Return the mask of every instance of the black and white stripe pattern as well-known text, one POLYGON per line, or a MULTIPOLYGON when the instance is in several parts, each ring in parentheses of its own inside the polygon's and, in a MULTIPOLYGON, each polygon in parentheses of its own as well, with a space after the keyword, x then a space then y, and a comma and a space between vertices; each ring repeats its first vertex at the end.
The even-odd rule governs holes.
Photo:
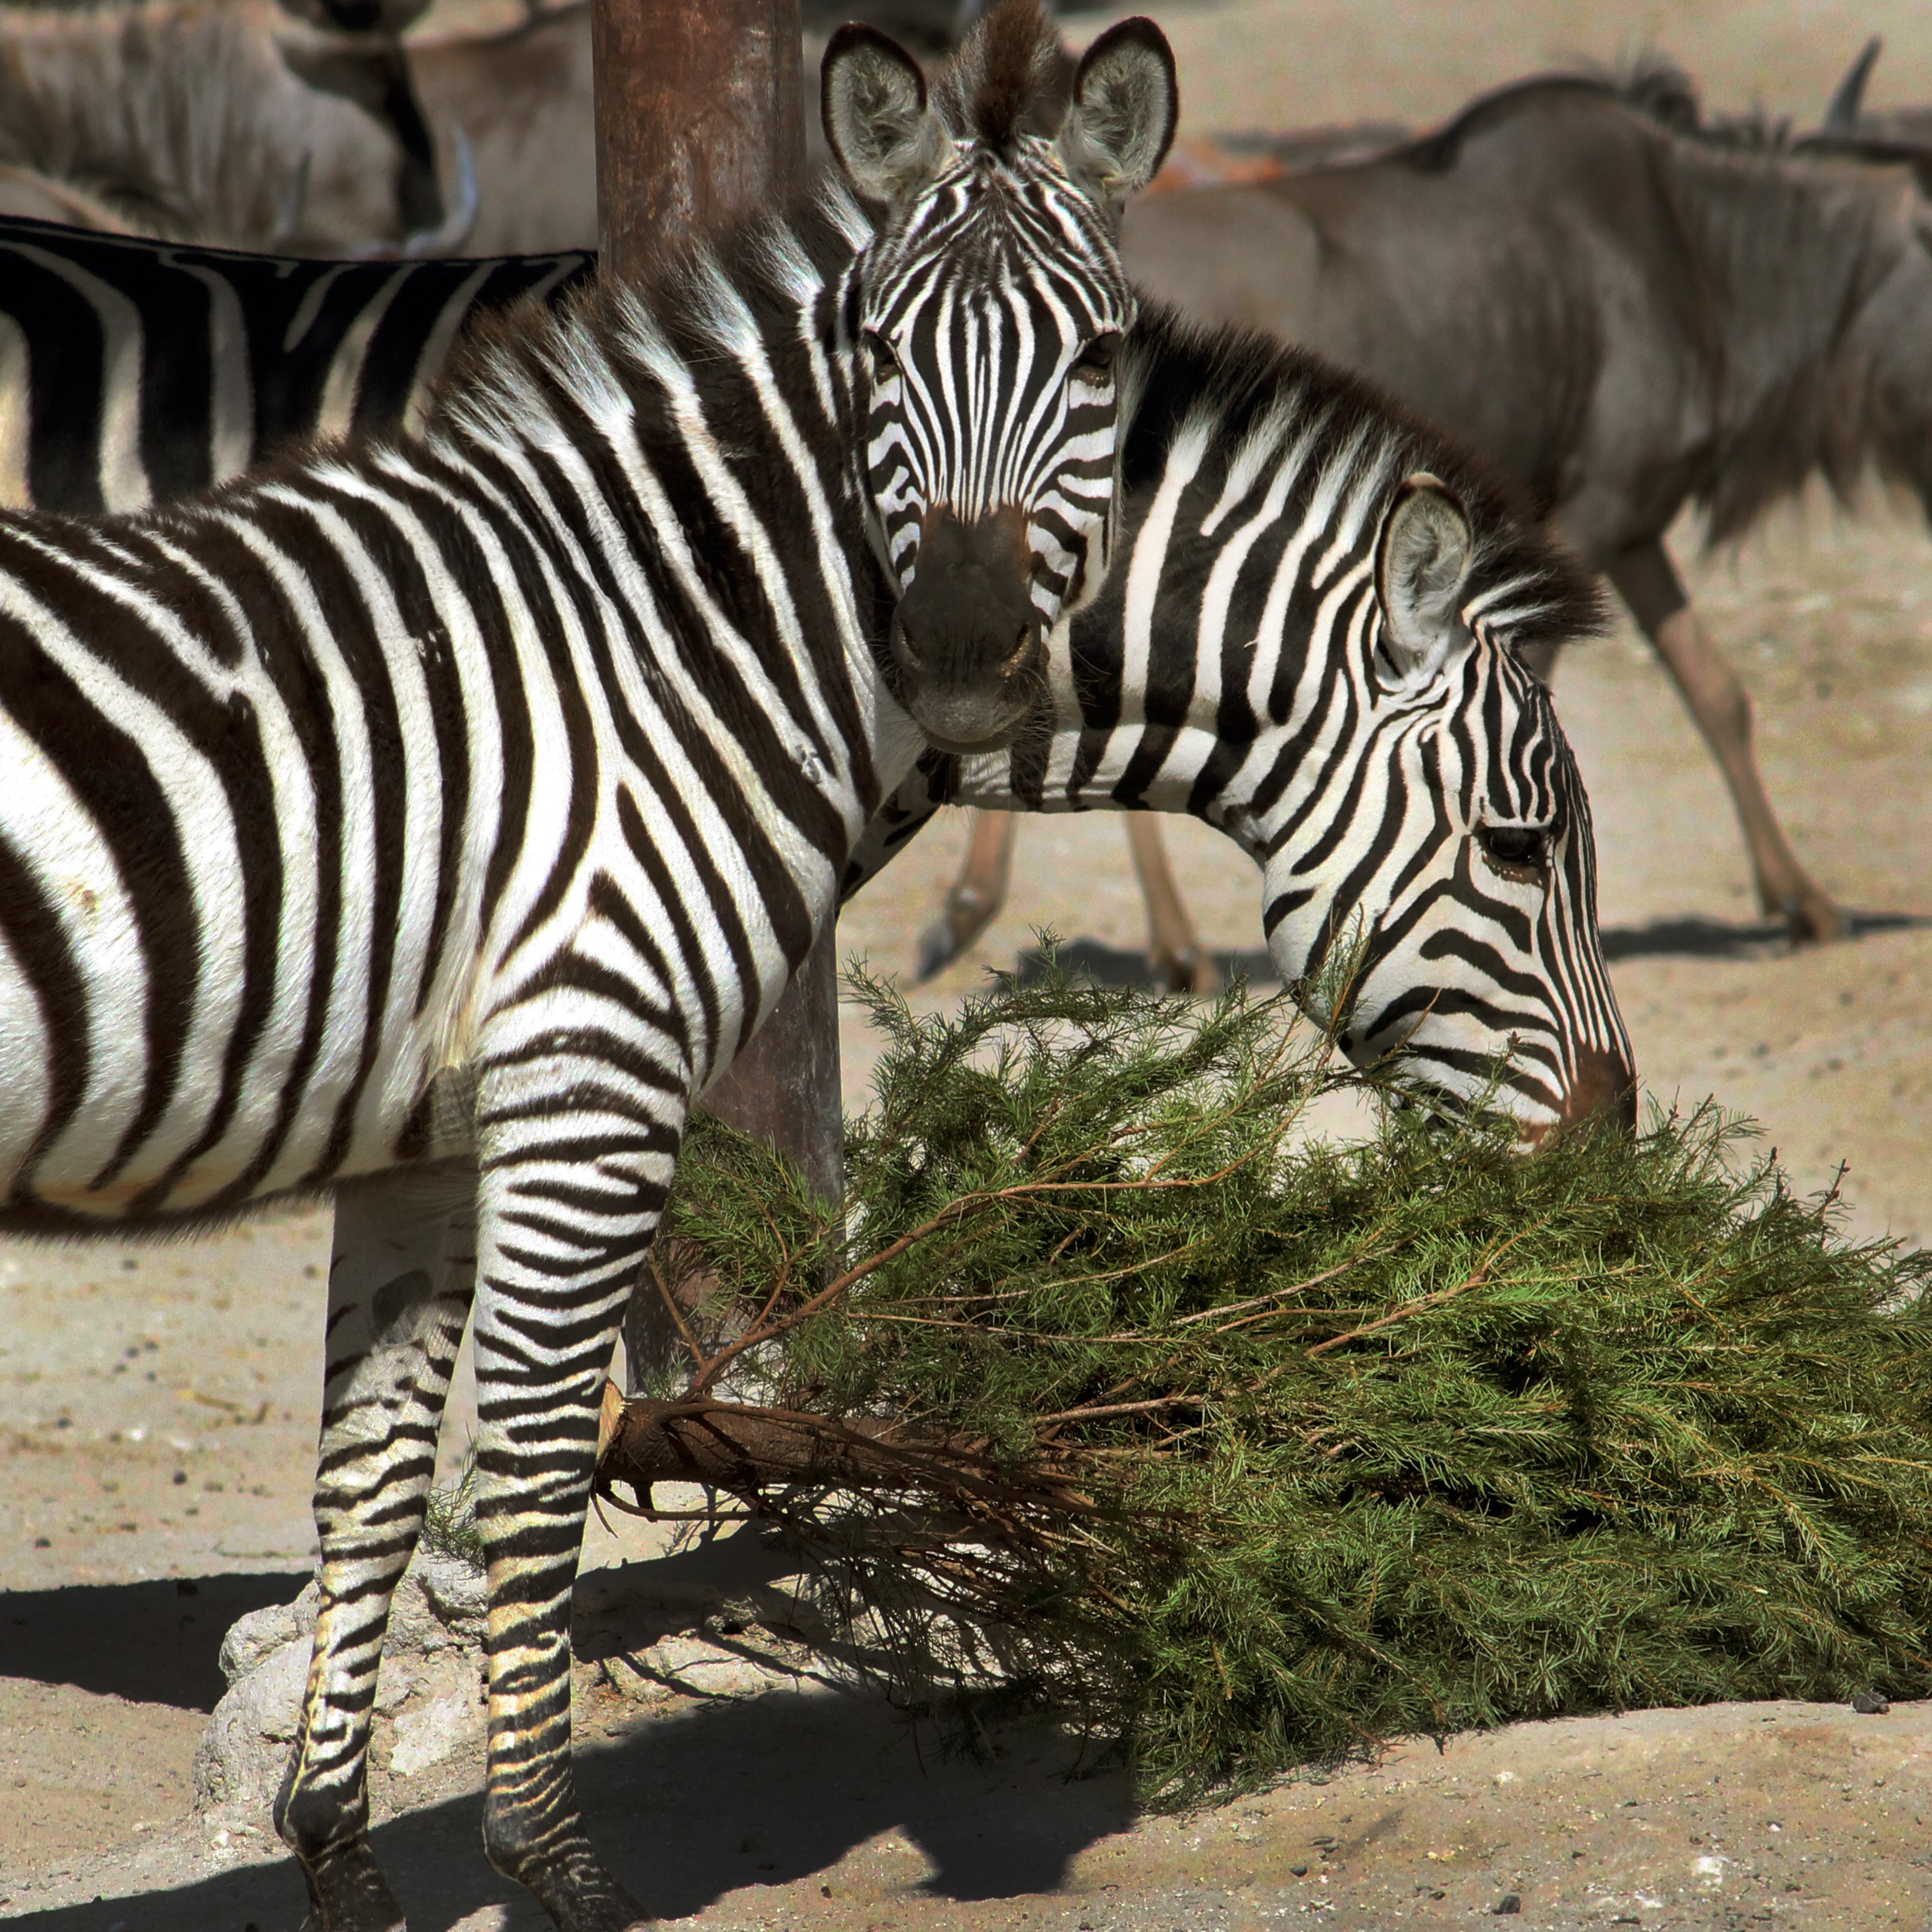
MULTIPOLYGON (((0 220, 0 253, 8 253, 0 306, 21 331, 21 348, 0 366, 0 422, 13 430, 11 474, 30 480, 40 508, 103 508, 112 491, 107 451, 132 448, 130 436, 103 437, 103 424, 139 425, 140 461, 117 472, 173 497, 331 429, 388 433, 419 423, 431 381, 463 324, 526 293, 555 301, 588 276, 590 257, 518 257, 474 263, 325 263, 224 253, 0 220)), ((1267 377, 1181 348, 1169 322, 1140 331, 1134 381, 1149 393, 1130 450, 1137 496, 1128 506, 1143 586, 1158 581, 1155 621, 1140 610, 1131 650, 1116 647, 1126 616, 1124 579, 1102 611, 1080 623, 1054 691, 1084 691, 1083 733, 1115 706, 1123 721, 1161 714, 1161 692, 1192 687, 1201 622, 1185 623, 1183 555, 1149 546, 1145 514, 1173 530, 1155 480, 1171 474, 1161 441, 1188 420, 1208 445, 1191 463, 1215 472, 1215 446, 1248 435, 1268 386, 1307 380, 1290 371, 1267 377), (1247 386, 1254 397, 1231 409, 1225 399, 1247 386)), ((1020 793, 1011 789, 1001 761, 972 768, 972 791, 948 764, 938 785, 921 781, 893 808, 868 836, 855 877, 866 877, 944 795, 1032 811, 1135 803, 1196 811, 1223 824, 1193 785, 1164 780, 1137 791, 1124 762, 1142 745, 1137 728, 1100 754, 1063 746, 1020 793)), ((1585 1018, 1559 1045, 1524 1107, 1536 1119, 1574 1082, 1578 1053, 1614 1051, 1622 1035, 1597 968, 1587 968, 1562 1001, 1585 1018)), ((1521 1017, 1460 986, 1463 1044, 1447 1046, 1464 1071, 1487 1066, 1521 1017)), ((1090 365, 1033 412, 1060 421, 1075 465, 1084 438, 1075 416, 1107 401, 1090 365)), ((1440 1032, 1447 996, 1432 969, 1389 1000, 1389 1023, 1369 1030, 1379 1044, 1400 1014, 1431 1001, 1440 1032)), ((1307 958, 1290 912, 1318 906, 1297 882, 1280 899, 1284 964, 1297 973, 1307 958)), ((891 453, 915 441, 869 383, 870 434, 891 453)), ((1575 784, 1552 736, 1537 727, 1521 774, 1545 762, 1553 786, 1575 784)), ((1207 593, 1211 626, 1241 620, 1226 582, 1233 549, 1218 555, 1222 587, 1207 593)), ((890 500, 912 500, 912 485, 872 448, 890 500)), ((1511 629, 1512 643, 1564 633, 1559 614, 1511 629)), ((1241 570, 1251 577, 1267 542, 1241 538, 1241 570)), ((1055 557, 1055 532, 1035 522, 1036 555, 1055 557)), ((1553 801, 1522 809, 1521 824, 1554 817, 1553 801)), ((1582 878, 1562 887, 1583 907, 1595 898, 1582 878)), ((961 184, 944 186, 949 219, 958 221, 961 184)), ((989 384, 995 418, 1013 386, 989 384)), ((922 462, 938 462, 938 443, 924 434, 922 462)), ((1203 531, 1201 555, 1214 557, 1214 531, 1203 531)), ((1415 462, 1444 462, 1418 444, 1415 462)), ((1552 611, 1581 608, 1565 592, 1552 611)), ((1594 945, 1568 949, 1594 961, 1594 945)))
MULTIPOLYGON (((10 1075, 0 1109, 0 1221, 48 1231, 193 1220, 291 1190, 332 1189, 337 1207, 316 1507, 324 1562, 315 1659, 278 1826, 303 1863, 318 1925, 359 1932, 400 1919, 366 1844, 368 1727, 387 1605, 418 1533, 450 1368, 474 1297, 480 1499, 491 1591, 488 1850, 573 1932, 609 1932, 635 1918, 584 1838, 571 1784, 568 1608, 595 1451, 598 1397, 623 1306, 666 1195, 688 1106, 736 1053, 834 913, 837 884, 865 823, 920 750, 919 710, 936 703, 976 740, 1008 728, 998 678, 1011 636, 955 630, 947 662, 908 661, 894 644, 895 589, 878 571, 854 355, 860 319, 901 309, 890 242, 921 218, 918 186, 872 217, 843 192, 668 274, 642 298, 607 286, 548 319, 524 310, 466 346, 417 436, 308 454, 191 504, 117 520, 0 515, 0 1028, 10 1075)), ((1062 151, 1029 140, 980 165, 979 214, 949 244, 964 254, 1017 204, 1049 251, 1011 254, 999 283, 949 285, 947 330, 968 334, 1044 282, 1102 314, 1121 284, 1110 242, 1036 217, 1070 190, 1062 151)), ((1104 37, 1088 60, 1105 88, 1158 44, 1143 22, 1104 37)), ((990 398, 961 392, 943 447, 963 461, 990 398)), ((1165 47, 1127 94, 1172 125, 1165 47)), ((1084 420, 1073 461, 1114 463, 1112 418, 1084 420)), ((924 486, 949 503, 966 486, 943 462, 924 486)), ((940 131, 976 166, 971 126, 940 131)), ((1063 344, 1037 347, 1072 382, 1063 344)), ((1026 527, 1032 501, 994 500, 1026 527)))
POLYGON ((469 321, 526 296, 553 300, 589 278, 595 259, 583 254, 469 260, 349 262, 266 257, 91 232, 0 216, 0 504, 72 513, 125 512, 180 498, 226 481, 308 440, 418 428, 430 386, 469 321))
POLYGON ((1544 689, 1515 654, 1524 645, 1586 633, 1598 621, 1596 597, 1578 568, 1507 517, 1466 459, 1322 364, 1232 331, 1198 334, 1155 309, 1131 337, 1123 381, 1137 400, 1122 460, 1129 497, 1122 555, 1098 601, 1052 641, 1051 724, 1004 753, 963 760, 932 754, 871 827, 844 883, 854 891, 943 802, 1023 810, 1146 809, 1190 812, 1228 832, 1261 867, 1266 936, 1285 980, 1306 980, 1339 936, 1364 947, 1345 1048, 1363 1063, 1398 1053, 1411 1079, 1464 1098, 1488 1094, 1534 1135, 1605 1106, 1631 1116, 1635 1072, 1597 934, 1593 835, 1583 785, 1544 689), (1407 479, 1420 471, 1446 478, 1468 508, 1475 544, 1452 624, 1435 662, 1392 666, 1376 549, 1407 479))
POLYGON ((1004 202, 995 223, 985 219, 986 198, 1000 192, 983 152, 956 163, 937 182, 918 226, 894 239, 895 300, 863 318, 868 411, 866 457, 884 558, 902 584, 914 580, 924 509, 940 500, 964 523, 988 518, 1005 505, 1032 506, 1026 537, 1036 561, 1032 595, 1046 621, 1106 571, 1105 556, 1088 557, 1093 534, 1103 528, 1115 488, 1114 358, 1135 309, 1124 277, 1111 285, 1073 275, 1029 273, 1027 266, 1063 251, 1083 264, 1108 251, 1103 215, 1070 182, 1032 203, 1004 202), (949 446, 968 422, 974 439, 969 448, 949 446), (933 487, 940 476, 952 479, 944 496, 933 487))

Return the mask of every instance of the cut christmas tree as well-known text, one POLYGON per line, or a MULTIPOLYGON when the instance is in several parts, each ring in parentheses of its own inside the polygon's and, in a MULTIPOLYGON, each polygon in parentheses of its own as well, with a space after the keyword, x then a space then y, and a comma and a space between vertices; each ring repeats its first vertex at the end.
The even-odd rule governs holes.
POLYGON ((857 982, 885 1041, 872 1109, 848 1128, 848 1198, 828 1214, 776 1158, 710 1121, 696 1123, 651 1281, 678 1366, 657 1396, 611 1407, 599 1492, 648 1506, 653 1481, 698 1480, 786 1527, 907 1697, 964 1709, 989 1694, 1038 1703, 1134 1763, 1149 1795, 1173 1801, 1373 1748, 1384 1738, 1564 1713, 1743 1698, 1923 1695, 1932 1685, 1932 1336, 1921 1298, 1928 1257, 1845 1238, 1829 1199, 1803 1201, 1715 1107, 1651 1121, 1636 1140, 1578 1131, 1525 1156, 1497 1124, 1389 1105, 1368 1139, 1335 1145, 1308 1130, 1324 1095, 1381 1082, 1354 1072, 1284 1004, 1232 994, 1209 1008, 1048 977, 925 1019, 876 982, 857 982))

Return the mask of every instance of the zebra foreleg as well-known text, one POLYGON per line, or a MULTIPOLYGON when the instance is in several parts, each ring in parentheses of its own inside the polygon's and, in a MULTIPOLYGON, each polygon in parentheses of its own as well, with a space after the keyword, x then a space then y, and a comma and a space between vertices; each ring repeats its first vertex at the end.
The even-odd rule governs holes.
POLYGON ((291 1767, 275 1808, 275 1827, 302 1865, 312 1903, 306 1932, 391 1932, 404 1918, 368 1849, 367 1755, 380 1657, 392 1596, 416 1545, 433 1471, 443 1404, 471 1303, 475 1272, 473 1170, 446 1168, 393 1173, 347 1184, 337 1192, 328 1297, 325 1392, 314 1506, 321 1548, 321 1602, 302 1719, 291 1767))
MULTIPOLYGON (((524 1161, 492 1149, 482 1188, 475 1349, 478 1387, 477 1519, 487 1555, 490 1598, 489 1769, 485 1810, 485 1849, 496 1869, 528 1888, 563 1932, 617 1932, 645 1921, 603 1868, 583 1829, 571 1761, 571 1604, 594 1471, 600 1401, 620 1321, 667 1192, 682 1115, 674 1122, 640 1123, 616 1146, 608 1121, 597 1124, 603 1147, 595 1163, 568 1158, 580 1143, 555 1118, 528 1121, 543 1134, 524 1161)), ((558 1091, 585 1091, 591 1076, 562 1071, 549 1084, 558 1091)), ((603 1072, 605 1094, 617 1076, 603 1072)))

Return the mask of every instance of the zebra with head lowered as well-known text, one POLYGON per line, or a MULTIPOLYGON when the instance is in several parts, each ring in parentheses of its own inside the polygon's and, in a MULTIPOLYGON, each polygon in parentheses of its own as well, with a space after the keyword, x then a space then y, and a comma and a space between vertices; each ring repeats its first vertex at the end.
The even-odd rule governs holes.
POLYGON ((526 312, 468 353, 415 438, 314 454, 191 505, 115 521, 0 517, 0 715, 10 764, 0 803, 0 1032, 11 1056, 0 1130, 7 1224, 52 1232, 195 1222, 286 1192, 329 1189, 337 1205, 316 1507, 324 1567, 313 1662, 277 1826, 303 1866, 315 1927, 359 1932, 401 1921, 367 1844, 366 1746, 387 1605, 419 1532, 448 1377, 473 1297, 479 1398, 479 1508, 491 1591, 487 1851, 570 1932, 608 1932, 636 1918, 587 1841, 571 1784, 568 1613, 592 1468, 598 1396, 624 1302, 666 1195, 689 1104, 747 1038, 827 921, 854 843, 930 733, 959 748, 996 746, 1037 703, 1042 635, 1102 580, 1117 518, 1115 348, 1134 311, 1112 241, 1120 203, 1158 166, 1176 113, 1171 59, 1155 28, 1128 21, 1094 44, 1055 141, 1022 131, 1050 40, 1023 5, 989 19, 931 106, 915 63, 865 29, 839 35, 825 62, 826 115, 847 189, 694 255, 638 292, 608 285, 548 321, 526 312))
POLYGON ((1262 869, 1263 931, 1285 982, 1306 986, 1338 940, 1360 947, 1341 1047, 1360 1064, 1397 1055, 1409 1083, 1513 1114, 1529 1140, 1600 1112, 1634 1126, 1636 1075, 1597 932, 1594 836, 1582 780, 1546 692, 1520 654, 1589 633, 1601 620, 1598 595, 1577 564, 1509 516, 1485 473, 1458 447, 1324 362, 1241 331, 1201 331, 1144 300, 1120 371, 1132 414, 1121 459, 1129 508, 1123 552, 1100 595, 1051 638, 1045 714, 1006 750, 963 758, 931 752, 869 827, 844 881, 854 892, 945 802, 998 810, 1186 811, 1226 832, 1262 869))

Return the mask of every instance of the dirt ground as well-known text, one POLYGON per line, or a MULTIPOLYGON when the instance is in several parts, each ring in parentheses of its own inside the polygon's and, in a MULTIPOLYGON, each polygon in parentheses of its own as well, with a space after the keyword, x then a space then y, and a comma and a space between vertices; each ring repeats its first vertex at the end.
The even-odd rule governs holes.
MULTIPOLYGON (((1017 1732, 981 1764, 940 1761, 931 1740, 863 1700, 783 1694, 744 1703, 673 1703, 649 1718, 587 1709, 583 1776, 593 1826, 626 1882, 658 1912, 716 1927, 1247 1928, 1302 1919, 1355 1927, 1457 1922, 1516 1897, 1529 1924, 1864 1928, 1926 1924, 1932 1712, 1767 1706, 1570 1721, 1399 1749, 1380 1764, 1182 1821, 1137 1820, 1108 1780, 1067 1783, 1052 1740, 1017 1732)), ((299 1887, 260 1833, 209 1834, 189 1820, 189 1764, 216 1696, 220 1635, 242 1611, 293 1597, 307 1567, 325 1215, 276 1215, 192 1245, 0 1246, 0 1910, 57 1932, 273 1932, 299 1917, 299 1887)), ((1635 635, 1620 632, 1561 666, 1558 697, 1590 783, 1602 856, 1604 921, 1647 1093, 1661 1105, 1709 1094, 1755 1118, 1802 1186, 1842 1183, 1851 1226, 1918 1241, 1932 1229, 1932 589, 1921 525, 1879 505, 1854 523, 1811 503, 1690 574, 1706 619, 1755 695, 1769 787, 1807 865, 1869 924, 1852 943, 1795 955, 1758 918, 1726 800, 1699 742, 1635 635)), ((1168 15, 1197 127, 1441 112, 1470 90, 1571 52, 1607 57, 1647 38, 1697 66, 1718 103, 1813 108, 1865 34, 1906 23, 1902 0, 1878 5, 1451 4, 1366 10, 1334 0, 1242 0, 1168 15)), ((949 1001, 1029 946, 1036 925, 1131 953, 1143 930, 1119 827, 1101 817, 1027 823, 1009 906, 978 951, 918 996, 949 1001)), ((478 1857, 473 1764, 417 1795, 399 1789, 380 1846, 420 1932, 493 1932, 537 1923, 478 1857)), ((848 915, 842 943, 882 968, 903 968, 963 847, 964 822, 938 826, 848 915)), ((1259 943, 1256 881, 1244 860, 1201 826, 1170 829, 1196 918, 1214 948, 1251 958, 1259 943)), ((1932 42, 1897 34, 1880 68, 1878 99, 1932 98, 1932 42)), ((848 1103, 863 1100, 869 1054, 855 1021, 845 1038, 848 1103)), ((593 1528, 587 1562, 638 1553, 593 1528)))

